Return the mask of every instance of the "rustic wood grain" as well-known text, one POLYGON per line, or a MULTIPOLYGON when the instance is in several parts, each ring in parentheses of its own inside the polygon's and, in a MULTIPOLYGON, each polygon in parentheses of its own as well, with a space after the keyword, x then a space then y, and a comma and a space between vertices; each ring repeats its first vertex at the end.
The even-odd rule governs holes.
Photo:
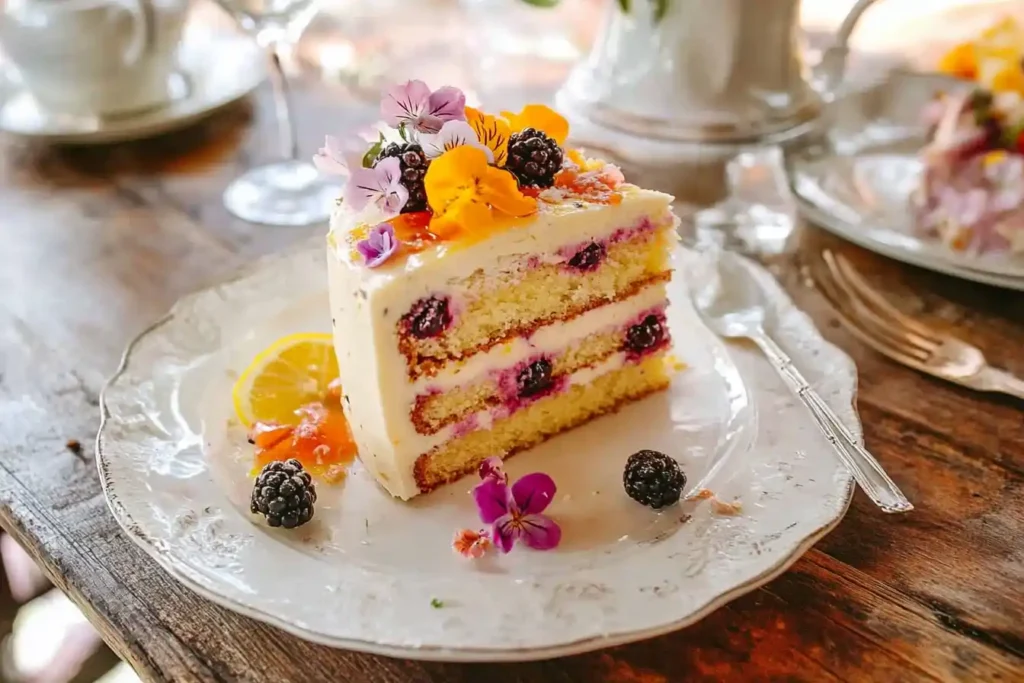
MULTIPOLYGON (((318 647, 213 605, 173 581, 122 535, 102 500, 91 442, 99 424, 98 393, 129 339, 187 292, 222 279, 244 263, 320 233, 322 225, 306 229, 257 227, 230 218, 220 204, 220 192, 229 179, 273 148, 269 101, 261 94, 253 107, 242 103, 189 130, 144 142, 92 149, 51 149, 11 139, 0 140, 0 491, 0 524, 32 554, 53 581, 83 609, 110 645, 148 681, 334 681, 404 683, 443 681, 660 683, 672 681, 1024 681, 1024 413, 1019 401, 976 393, 936 381, 889 362, 850 338, 806 280, 806 267, 825 246, 842 251, 907 309, 982 346, 995 362, 1024 375, 1024 295, 962 282, 891 262, 808 229, 795 256, 775 265, 787 288, 833 343, 848 351, 860 368, 859 406, 869 446, 918 507, 911 515, 882 516, 859 492, 845 521, 782 577, 679 633, 597 653, 523 665, 458 665, 409 662, 318 647), (83 442, 80 455, 65 447, 69 438, 83 442)), ((297 88, 303 149, 310 154, 324 132, 363 122, 365 111, 350 107, 330 87, 297 88)))

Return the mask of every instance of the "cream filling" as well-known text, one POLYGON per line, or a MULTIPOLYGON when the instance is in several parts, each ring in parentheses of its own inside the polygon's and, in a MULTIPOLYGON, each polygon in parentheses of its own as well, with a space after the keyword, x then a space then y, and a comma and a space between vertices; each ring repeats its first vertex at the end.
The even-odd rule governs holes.
POLYGON ((574 342, 599 332, 617 327, 634 318, 642 312, 666 303, 666 285, 661 281, 645 288, 630 298, 595 308, 567 321, 557 321, 537 329, 528 337, 519 337, 509 342, 497 346, 457 363, 450 363, 435 377, 422 377, 411 385, 412 396, 430 391, 445 392, 458 387, 474 383, 491 372, 508 368, 532 356, 561 352, 574 342))

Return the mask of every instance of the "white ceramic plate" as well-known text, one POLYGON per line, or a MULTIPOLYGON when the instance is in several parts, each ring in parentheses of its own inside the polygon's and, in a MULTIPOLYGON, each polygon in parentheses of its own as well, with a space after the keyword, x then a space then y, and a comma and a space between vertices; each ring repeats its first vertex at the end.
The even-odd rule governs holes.
MULTIPOLYGON (((681 276, 671 287, 670 321, 678 356, 691 367, 677 375, 670 389, 509 460, 510 477, 541 469, 555 478, 559 492, 548 511, 563 527, 563 544, 550 553, 520 549, 474 562, 453 554, 449 543, 457 527, 479 527, 471 497, 472 477, 406 503, 392 499, 356 464, 344 486, 319 486, 315 520, 295 532, 269 529, 248 513, 250 447, 231 415, 229 391, 233 379, 255 353, 278 336, 297 331, 329 330, 323 249, 319 246, 265 261, 240 278, 182 300, 170 314, 135 340, 102 396, 103 421, 98 438, 98 465, 110 509, 125 531, 177 579, 213 601, 319 643, 401 657, 460 661, 537 659, 580 652, 649 637, 680 628, 779 574, 842 518, 852 492, 851 480, 811 421, 756 351, 744 346, 724 346, 700 325, 689 306, 681 276), (658 514, 628 500, 621 487, 622 469, 628 454, 642 448, 656 448, 679 458, 693 483, 720 463, 710 487, 722 498, 743 504, 738 516, 716 515, 705 501, 658 514)), ((778 315, 777 337, 856 434, 860 426, 853 408, 857 372, 848 357, 823 341, 808 318, 795 309, 768 274, 757 268, 778 315)), ((680 267, 696 272, 695 256, 679 253, 680 267)))
POLYGON ((794 154, 789 159, 790 182, 800 210, 812 221, 844 238, 884 255, 929 269, 993 285, 1024 290, 1024 257, 1004 254, 970 255, 952 251, 939 241, 916 235, 909 197, 922 171, 917 155, 926 134, 920 123, 921 110, 936 91, 971 87, 964 83, 937 76, 896 71, 888 81, 847 97, 832 106, 832 126, 825 141, 794 154))
POLYGON ((13 81, 0 90, 0 130, 21 136, 62 144, 91 145, 145 138, 181 128, 243 97, 257 87, 265 77, 264 61, 256 44, 245 36, 195 23, 188 26, 179 49, 179 71, 173 75, 170 91, 178 95, 169 105, 128 116, 107 118, 71 116, 48 111, 19 83, 13 81))

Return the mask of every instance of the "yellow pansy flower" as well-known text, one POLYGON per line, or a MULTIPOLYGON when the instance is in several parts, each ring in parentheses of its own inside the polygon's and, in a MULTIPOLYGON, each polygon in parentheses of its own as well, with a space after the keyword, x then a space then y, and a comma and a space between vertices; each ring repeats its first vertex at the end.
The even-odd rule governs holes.
POLYGON ((494 164, 499 167, 503 167, 507 159, 507 148, 511 132, 508 122, 501 118, 486 114, 474 108, 466 106, 465 110, 466 120, 476 133, 478 140, 492 151, 494 158, 494 164))
POLYGON ((460 146, 446 152, 431 163, 425 176, 424 183, 429 205, 434 214, 430 224, 430 231, 443 239, 450 239, 477 232, 484 234, 506 218, 528 216, 537 210, 536 200, 523 194, 519 189, 516 179, 507 171, 489 165, 486 153, 474 147, 460 146))

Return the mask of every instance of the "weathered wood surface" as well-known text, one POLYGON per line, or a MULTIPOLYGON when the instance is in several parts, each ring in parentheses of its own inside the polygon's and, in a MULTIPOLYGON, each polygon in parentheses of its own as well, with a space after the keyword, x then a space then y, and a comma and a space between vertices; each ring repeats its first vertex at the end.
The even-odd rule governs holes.
MULTIPOLYGON (((805 281, 800 268, 826 244, 847 254, 911 310, 980 344, 994 361, 1024 376, 1024 295, 973 285, 896 264, 809 230, 797 255, 778 270, 791 293, 832 341, 852 355, 861 370, 859 405, 868 445, 918 507, 913 514, 882 516, 859 492, 843 523, 783 576, 681 632, 638 644, 566 659, 519 665, 459 665, 410 662, 321 648, 215 606, 178 585, 123 536, 102 500, 91 442, 99 424, 98 393, 130 337, 160 315, 181 295, 224 278, 242 264, 324 230, 255 227, 230 218, 220 204, 220 192, 230 178, 274 146, 269 103, 262 95, 255 106, 237 105, 191 130, 146 142, 89 150, 52 150, 5 138, 0 144, 0 503, 0 524, 31 552, 53 581, 82 607, 110 645, 148 681, 330 681, 396 683, 459 681, 658 683, 673 681, 1024 681, 1024 406, 1007 398, 977 394, 927 378, 887 361, 850 338, 805 281), (65 447, 70 438, 85 444, 79 455, 65 447)), ((312 153, 322 133, 353 121, 337 92, 298 87, 303 149, 312 153)))

